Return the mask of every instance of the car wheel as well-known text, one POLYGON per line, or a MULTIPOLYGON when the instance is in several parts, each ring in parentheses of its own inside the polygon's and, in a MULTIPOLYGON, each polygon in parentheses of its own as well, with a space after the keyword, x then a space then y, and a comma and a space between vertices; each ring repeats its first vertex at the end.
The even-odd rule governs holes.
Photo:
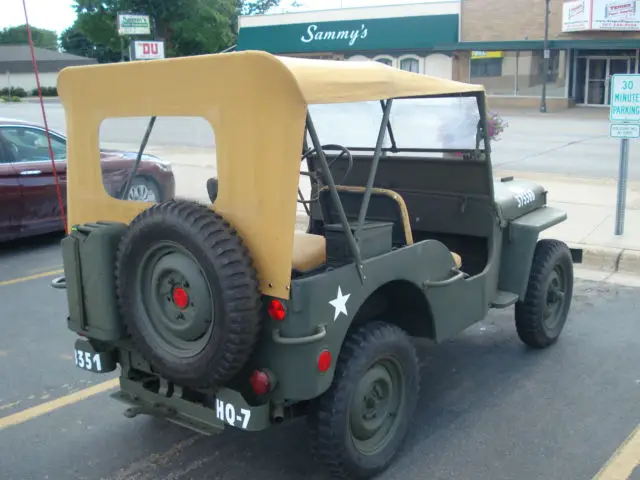
POLYGON ((260 295, 257 274, 248 251, 234 229, 220 216, 205 206, 194 202, 169 200, 146 209, 134 219, 120 241, 116 259, 116 288, 118 303, 124 324, 135 346, 160 374, 180 385, 196 388, 208 388, 221 385, 235 375, 248 360, 260 332, 260 295))
POLYGON ((126 199, 130 201, 140 201, 158 203, 162 201, 162 195, 155 181, 139 176, 133 179, 126 199))
POLYGON ((544 239, 537 243, 531 267, 528 285, 525 297, 522 301, 517 302, 515 308, 515 320, 517 332, 520 339, 527 345, 534 348, 545 348, 556 342, 565 326, 572 299, 574 278, 573 273, 573 263, 570 250, 566 244, 557 240, 544 239))
POLYGON ((385 470, 391 463, 399 451, 409 429, 419 396, 419 366, 415 350, 407 334, 397 326, 381 322, 371 322, 347 337, 337 363, 334 379, 330 388, 312 404, 309 415, 311 446, 314 456, 328 467, 333 476, 340 478, 369 478, 385 470))

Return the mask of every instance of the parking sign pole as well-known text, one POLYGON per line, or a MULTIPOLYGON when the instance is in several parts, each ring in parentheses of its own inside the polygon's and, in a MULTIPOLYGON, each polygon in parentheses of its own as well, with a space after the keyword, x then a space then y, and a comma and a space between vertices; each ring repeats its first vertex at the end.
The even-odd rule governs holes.
POLYGON ((616 210, 615 231, 615 235, 622 235, 624 230, 624 226, 626 203, 626 196, 628 173, 629 141, 627 138, 621 140, 620 148, 619 171, 619 175, 616 210))
POLYGON ((640 74, 614 74, 611 78, 610 105, 610 137, 620 139, 619 173, 614 234, 618 237, 624 233, 624 227, 626 204, 626 195, 628 176, 629 150, 629 139, 640 139, 640 74))

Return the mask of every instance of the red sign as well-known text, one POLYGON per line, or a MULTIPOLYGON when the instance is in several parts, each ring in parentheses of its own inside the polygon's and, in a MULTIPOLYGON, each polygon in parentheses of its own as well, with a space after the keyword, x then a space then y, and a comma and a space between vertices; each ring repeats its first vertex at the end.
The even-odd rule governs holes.
POLYGON ((135 41, 134 44, 135 54, 134 58, 137 60, 141 60, 160 59, 165 58, 164 49, 164 41, 135 41))

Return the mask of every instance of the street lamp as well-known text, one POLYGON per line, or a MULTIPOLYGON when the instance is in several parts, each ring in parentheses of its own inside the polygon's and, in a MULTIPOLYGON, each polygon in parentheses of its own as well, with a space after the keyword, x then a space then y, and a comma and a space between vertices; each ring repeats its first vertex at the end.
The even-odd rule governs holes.
POLYGON ((540 112, 544 113, 547 111, 546 98, 546 91, 547 77, 549 65, 549 61, 550 53, 548 47, 549 16, 550 12, 550 0, 545 0, 545 23, 543 61, 543 74, 542 95, 541 99, 540 112))

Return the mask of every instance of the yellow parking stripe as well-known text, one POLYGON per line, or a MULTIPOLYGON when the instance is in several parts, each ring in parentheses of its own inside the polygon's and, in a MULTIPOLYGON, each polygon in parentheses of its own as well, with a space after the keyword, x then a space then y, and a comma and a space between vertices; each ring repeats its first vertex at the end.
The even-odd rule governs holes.
POLYGON ((13 414, 5 417, 0 418, 0 431, 8 427, 20 424, 32 419, 52 412, 60 408, 77 403, 92 396, 109 390, 119 385, 119 379, 117 378, 77 391, 73 393, 13 414))
POLYGON ((28 276, 20 277, 15 279, 4 281, 0 281, 0 287, 5 286, 11 285, 41 278, 56 275, 61 274, 65 271, 63 269, 51 270, 53 271, 44 272, 28 276))
POLYGON ((640 466, 640 423, 620 447, 616 451, 609 460, 593 478, 593 480, 624 480, 628 479, 635 469, 640 466))

